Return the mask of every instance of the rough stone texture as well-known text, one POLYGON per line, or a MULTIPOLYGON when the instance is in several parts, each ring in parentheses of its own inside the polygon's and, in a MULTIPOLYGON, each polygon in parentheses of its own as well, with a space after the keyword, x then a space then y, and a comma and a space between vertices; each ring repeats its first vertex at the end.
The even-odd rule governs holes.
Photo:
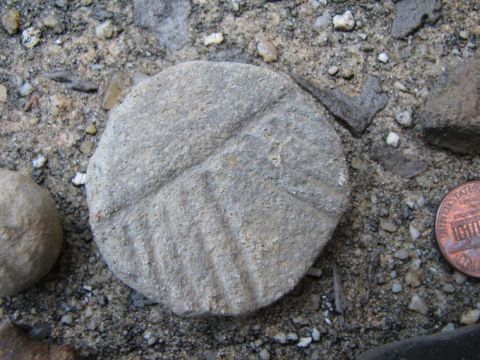
POLYGON ((164 303, 176 313, 186 315, 212 314, 235 315, 251 311, 270 304, 292 289, 307 271, 331 236, 344 209, 348 195, 347 174, 341 143, 336 133, 292 81, 265 68, 242 64, 202 62, 189 62, 172 67, 136 86, 122 104, 112 110, 110 120, 87 171, 87 199, 89 204, 91 225, 96 242, 110 268, 121 280, 151 299, 164 303))
POLYGON ((356 360, 395 360, 399 359, 424 360, 439 360, 462 359, 478 359, 479 355, 480 347, 478 340, 480 333, 480 326, 476 325, 474 326, 467 326, 456 330, 444 332, 428 336, 422 336, 411 338, 406 340, 393 342, 367 351, 359 356, 356 360))
POLYGON ((476 154, 480 153, 480 143, 478 139, 480 135, 480 56, 477 52, 476 57, 448 71, 438 80, 419 114, 420 125, 427 142, 440 147, 459 153, 469 153, 476 154))
POLYGON ((438 20, 442 6, 442 0, 401 0, 396 3, 396 14, 394 22, 392 26, 392 35, 396 38, 403 38, 409 35, 419 28, 424 23, 433 24, 438 20))
POLYGON ((136 25, 149 29, 158 39, 162 45, 171 50, 178 50, 185 46, 189 40, 188 18, 190 13, 190 0, 134 0, 134 21, 136 25))
POLYGON ((58 346, 33 340, 29 338, 7 320, 0 325, 0 359, 5 360, 73 360, 77 359, 75 352, 70 346, 58 346))
POLYGON ((14 295, 28 288, 47 273, 54 264, 60 251, 62 240, 62 228, 59 215, 49 193, 29 178, 16 172, 0 168, 0 296, 14 295))
POLYGON ((360 136, 371 123, 376 114, 384 108, 388 102, 388 96, 382 92, 382 90, 379 79, 374 76, 369 76, 363 86, 361 95, 352 97, 346 95, 337 89, 331 90, 317 85, 309 80, 297 75, 292 75, 299 85, 318 99, 334 116, 343 121, 355 136, 360 136))
POLYGON ((415 177, 425 171, 429 167, 427 162, 418 160, 410 159, 402 155, 401 151, 385 146, 376 145, 372 146, 371 159, 377 162, 387 171, 389 171, 397 175, 410 179, 415 177))

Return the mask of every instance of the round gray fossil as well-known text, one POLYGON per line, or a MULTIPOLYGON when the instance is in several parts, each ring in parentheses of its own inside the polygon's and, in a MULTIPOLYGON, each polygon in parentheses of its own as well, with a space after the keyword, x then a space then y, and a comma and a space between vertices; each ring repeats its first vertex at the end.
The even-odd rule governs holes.
POLYGON ((152 299, 166 305, 178 315, 238 315, 268 305, 292 289, 307 271, 331 236, 345 207, 348 195, 348 175, 340 140, 333 129, 292 81, 265 68, 242 64, 202 62, 187 62, 172 67, 137 85, 120 105, 111 112, 109 123, 87 170, 87 196, 90 212, 90 221, 96 242, 111 270, 128 285, 152 299))
POLYGON ((0 296, 14 295, 28 288, 47 273, 53 266, 61 249, 62 239, 62 228, 59 215, 50 194, 28 177, 17 172, 0 168, 0 296))

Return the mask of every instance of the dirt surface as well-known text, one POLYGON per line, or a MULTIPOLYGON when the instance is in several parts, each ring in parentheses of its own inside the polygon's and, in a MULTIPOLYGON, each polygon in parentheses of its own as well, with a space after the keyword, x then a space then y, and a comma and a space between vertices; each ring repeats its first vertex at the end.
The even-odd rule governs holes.
POLYGON ((189 20, 190 42, 178 52, 162 48, 154 36, 133 24, 133 4, 127 0, 109 1, 12 1, 0 0, 1 16, 10 8, 20 11, 20 32, 11 36, 0 27, 0 84, 7 88, 7 100, 0 103, 0 167, 30 172, 35 180, 52 193, 64 221, 64 245, 58 262, 50 274, 35 287, 19 295, 0 299, 0 319, 10 318, 13 323, 54 344, 70 344, 86 359, 164 359, 180 358, 231 359, 303 359, 350 359, 369 348, 389 341, 438 332, 446 326, 460 326, 461 315, 480 306, 479 281, 455 273, 441 255, 434 238, 433 226, 436 207, 448 190, 465 181, 479 178, 480 158, 458 155, 426 145, 415 125, 415 115, 436 79, 449 67, 475 55, 480 35, 478 2, 474 0, 444 1, 440 18, 435 25, 426 25, 406 40, 393 39, 390 32, 396 5, 391 1, 226 1, 193 0, 189 20), (109 113, 101 108, 111 75, 119 71, 125 72, 125 93, 131 84, 179 62, 196 59, 246 61, 284 73, 294 72, 324 85, 338 88, 348 95, 358 95, 368 75, 378 76, 390 101, 361 137, 354 137, 318 103, 318 112, 324 113, 341 137, 350 169, 351 203, 326 252, 318 258, 315 267, 323 272, 320 276, 306 276, 294 292, 271 306, 242 318, 178 318, 160 305, 150 304, 117 280, 107 268, 92 239, 83 185, 71 182, 77 172, 83 173, 106 124, 109 113), (399 135, 398 153, 429 163, 427 170, 410 180, 388 172, 370 158, 371 146, 384 143, 391 130, 399 135), (99 85, 99 92, 83 92, 47 78, 42 74, 60 68, 99 85), (325 28, 313 26, 327 8, 333 16, 350 9, 356 22, 355 30, 347 32, 334 31, 331 19, 325 28), (260 32, 277 49, 278 59, 267 64, 257 55, 255 35, 260 32), (310 338, 314 327, 321 332, 320 339, 303 348, 297 346, 299 340, 281 344, 273 337, 282 332, 310 338), (30 49, 22 44, 22 32, 30 27, 41 30, 40 42, 30 49), (415 126, 406 129, 395 121, 396 113, 412 107, 415 126), (428 309, 424 314, 408 309, 413 295, 419 295, 428 309), (109 19, 113 25, 113 36, 98 38, 96 28, 109 19), (223 32, 222 44, 205 46, 204 37, 214 32, 223 32), (31 162, 42 155, 49 160, 43 168, 34 169, 31 162), (343 286, 345 297, 342 306, 335 303, 335 295, 343 286), (409 231, 410 224, 420 231, 420 237, 413 241, 409 231), (389 55, 386 64, 377 59, 382 51, 389 55), (336 264, 337 282, 334 290, 332 270, 336 264), (340 69, 335 76, 327 72, 333 65, 340 69))

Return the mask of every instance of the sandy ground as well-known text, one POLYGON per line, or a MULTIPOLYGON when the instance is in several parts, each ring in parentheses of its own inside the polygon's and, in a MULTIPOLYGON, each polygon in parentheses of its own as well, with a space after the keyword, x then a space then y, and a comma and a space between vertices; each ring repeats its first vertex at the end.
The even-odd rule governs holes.
POLYGON ((236 359, 255 359, 268 354, 271 359, 350 359, 367 349, 389 341, 438 332, 447 325, 458 327, 461 314, 480 306, 479 281, 459 275, 444 260, 435 242, 433 226, 437 206, 448 190, 465 181, 479 178, 480 161, 478 157, 460 156, 426 145, 415 123, 415 115, 436 79, 449 67, 473 56, 480 36, 478 2, 474 0, 444 1, 440 19, 434 26, 426 25, 406 40, 395 40, 389 32, 396 12, 393 1, 223 1, 193 0, 189 21, 190 42, 178 52, 163 48, 153 35, 133 24, 133 4, 129 1, 16 1, 0 0, 0 14, 13 7, 21 12, 21 25, 19 34, 11 35, 0 29, 0 82, 8 91, 7 101, 0 104, 0 166, 30 172, 36 181, 51 192, 62 215, 65 234, 63 248, 57 264, 48 276, 35 287, 17 296, 0 298, 0 319, 7 318, 37 336, 58 344, 72 344, 87 359, 171 359, 175 358, 236 359), (318 111, 325 115, 341 136, 350 170, 351 202, 328 248, 314 266, 322 271, 322 276, 306 276, 295 291, 269 307, 242 318, 181 319, 159 305, 150 304, 117 280, 105 265, 92 238, 83 186, 72 184, 76 172, 84 172, 108 119, 108 113, 101 106, 111 76, 120 70, 126 77, 125 94, 133 83, 181 61, 212 58, 249 62, 285 73, 293 71, 324 85, 338 88, 350 95, 359 94, 367 75, 378 75, 390 101, 361 137, 355 138, 318 103, 318 111), (428 162, 428 169, 413 179, 406 179, 386 171, 369 157, 372 144, 384 144, 390 130, 401 136, 397 150, 407 156, 428 162), (87 93, 71 90, 67 85, 44 78, 43 73, 57 68, 66 68, 74 74, 100 85, 97 93, 87 93), (334 15, 350 10, 358 24, 351 32, 334 31, 330 20, 327 27, 315 27, 316 20, 327 9, 334 15), (295 340, 281 345, 273 337, 279 333, 295 333, 299 338, 310 336, 314 327, 321 332, 321 340, 301 349, 295 340), (266 64, 257 53, 255 36, 261 31, 278 52, 278 60, 266 64), (346 308, 343 316, 335 310, 332 270, 335 264, 345 292, 346 308), (22 45, 21 32, 30 27, 41 30, 40 43, 30 49, 22 45), (395 114, 407 108, 413 108, 414 126, 406 129, 395 122, 395 114), (111 38, 99 39, 95 32, 97 26, 110 18, 115 29, 111 38), (415 293, 423 299, 429 310, 425 315, 408 309, 408 304, 415 293), (222 32, 225 40, 219 45, 204 45, 204 38, 213 32, 222 32), (41 154, 49 160, 43 169, 34 169, 32 163, 41 154), (26 81, 32 86, 33 92, 22 97, 19 90, 26 81), (422 235, 414 242, 409 233, 410 224, 419 230, 422 235), (389 61, 383 64, 377 57, 382 52, 388 53, 389 61), (339 73, 332 76, 327 73, 332 66, 339 67, 339 73), (468 31, 468 40, 460 36, 460 31, 468 31), (420 283, 410 282, 411 276, 418 277, 420 283), (345 80, 345 71, 354 76, 345 80), (90 130, 94 123, 98 132, 90 130))

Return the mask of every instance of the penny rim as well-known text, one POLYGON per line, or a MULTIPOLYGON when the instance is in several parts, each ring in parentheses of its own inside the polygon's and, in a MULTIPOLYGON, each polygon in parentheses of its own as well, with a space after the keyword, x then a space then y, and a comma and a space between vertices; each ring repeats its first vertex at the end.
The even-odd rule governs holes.
MULTIPOLYGON (((457 270, 465 274, 473 277, 480 278, 480 271, 472 271, 467 268, 460 266, 455 262, 453 257, 447 252, 445 244, 442 241, 442 237, 440 234, 440 230, 441 223, 440 216, 443 210, 449 199, 461 189, 471 185, 476 185, 480 188, 480 180, 474 180, 465 182, 455 187, 448 192, 442 199, 436 213, 435 224, 435 235, 437 243, 443 255, 450 265, 454 267, 457 270)), ((480 261, 480 253, 478 257, 480 261)))

